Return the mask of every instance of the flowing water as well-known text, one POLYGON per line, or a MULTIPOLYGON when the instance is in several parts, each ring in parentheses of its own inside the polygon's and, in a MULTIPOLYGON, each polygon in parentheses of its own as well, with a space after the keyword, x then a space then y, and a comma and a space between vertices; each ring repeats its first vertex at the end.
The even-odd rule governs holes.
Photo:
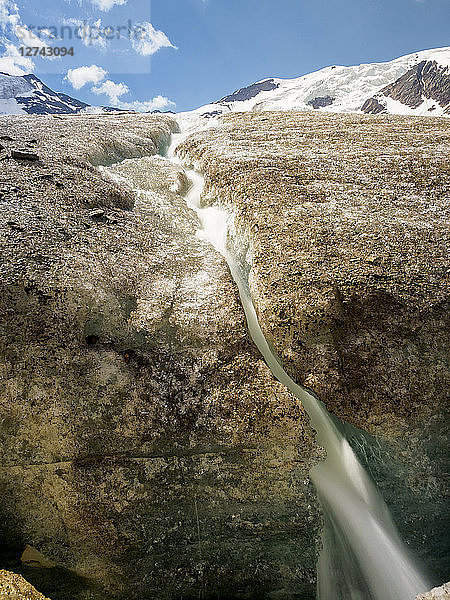
MULTIPOLYGON (((250 334, 275 378, 287 387, 302 403, 310 418, 312 426, 317 433, 317 442, 325 448, 328 458, 312 469, 311 474, 324 514, 323 546, 318 565, 318 600, 412 600, 418 595, 431 587, 421 575, 400 538, 384 501, 373 482, 361 465, 344 435, 339 421, 328 413, 323 404, 306 390, 294 382, 282 367, 281 362, 269 346, 261 329, 251 297, 247 279, 242 268, 227 250, 228 213, 216 207, 201 207, 200 200, 204 184, 203 176, 193 170, 185 170, 192 184, 186 197, 187 205, 196 212, 202 227, 196 235, 212 244, 226 259, 233 277, 238 287, 250 334)), ((175 148, 187 134, 176 134, 166 155, 171 162, 182 163, 175 155, 175 148)))

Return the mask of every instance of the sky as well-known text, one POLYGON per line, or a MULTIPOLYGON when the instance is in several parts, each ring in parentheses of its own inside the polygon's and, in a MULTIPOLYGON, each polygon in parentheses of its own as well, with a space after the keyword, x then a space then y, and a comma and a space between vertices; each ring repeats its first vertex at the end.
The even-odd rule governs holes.
POLYGON ((16 74, 33 72, 54 90, 66 93, 93 105, 107 105, 138 110, 189 110, 219 99, 239 88, 267 77, 297 77, 327 66, 387 61, 416 51, 450 45, 450 0, 0 0, 0 71, 16 74), (38 56, 22 56, 20 48, 38 48, 38 56))

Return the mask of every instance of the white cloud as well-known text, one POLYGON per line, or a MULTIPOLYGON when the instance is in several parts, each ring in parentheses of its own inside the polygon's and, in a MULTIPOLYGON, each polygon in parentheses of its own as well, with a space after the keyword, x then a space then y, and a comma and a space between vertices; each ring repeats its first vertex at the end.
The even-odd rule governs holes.
POLYGON ((150 100, 146 101, 136 101, 128 103, 124 102, 119 102, 116 106, 117 108, 121 108, 125 110, 132 110, 140 112, 149 112, 155 110, 159 110, 170 109, 176 107, 176 103, 172 101, 165 97, 159 95, 154 98, 150 100))
POLYGON ((116 106, 120 103, 119 98, 123 95, 129 93, 129 88, 123 83, 116 83, 110 80, 104 82, 99 86, 91 88, 93 92, 98 95, 103 94, 107 95, 110 103, 114 106, 116 106))
POLYGON ((16 47, 11 43, 7 43, 5 52, 3 54, 0 58, 0 71, 13 75, 23 75, 34 71, 34 63, 30 58, 22 56, 21 55, 16 47))
MULTIPOLYGON (((37 47, 41 48, 50 46, 47 42, 43 40, 33 33, 27 26, 23 25, 17 25, 14 29, 15 34, 22 44, 26 46, 37 47)), ((44 35, 48 35, 48 30, 42 30, 40 33, 44 35)))
POLYGON ((0 35, 0 42, 3 52, 0 58, 0 71, 8 73, 12 75, 22 75, 34 71, 34 63, 30 58, 21 56, 16 46, 11 41, 9 37, 15 34, 15 31, 21 20, 17 5, 11 0, 0 0, 0 24, 3 35, 0 35))
POLYGON ((107 45, 105 34, 105 29, 102 25, 102 20, 99 18, 98 20, 91 23, 74 18, 64 19, 64 25, 72 26, 76 28, 75 35, 80 38, 83 44, 88 47, 97 46, 104 49, 107 45))
POLYGON ((132 45, 135 51, 143 56, 149 56, 155 54, 160 49, 166 47, 177 49, 172 43, 163 31, 156 30, 151 23, 147 22, 137 24, 135 30, 139 32, 135 39, 132 39, 132 45))
POLYGON ((134 25, 130 34, 123 35, 120 31, 123 27, 115 28, 111 26, 104 26, 101 17, 95 21, 82 20, 75 18, 68 18, 64 20, 64 25, 75 27, 75 35, 81 39, 82 43, 86 46, 97 46, 104 49, 109 45, 109 41, 116 37, 124 39, 129 37, 133 48, 137 53, 143 56, 151 56, 163 47, 178 49, 169 39, 163 31, 156 30, 150 22, 145 22, 134 25))
POLYGON ((117 83, 110 80, 107 80, 100 84, 102 85, 94 86, 91 91, 98 95, 105 94, 108 98, 108 102, 111 106, 125 110, 129 110, 141 112, 148 112, 154 110, 161 110, 173 108, 177 105, 174 102, 163 96, 159 95, 147 101, 141 101, 125 102, 121 100, 121 96, 128 94, 130 90, 127 85, 121 82, 117 83))
POLYGON ((98 8, 103 11, 107 11, 111 10, 114 6, 125 5, 127 2, 127 0, 91 0, 92 4, 98 8))
MULTIPOLYGON (((23 24, 18 24, 13 29, 15 35, 19 41, 20 45, 43 49, 51 46, 51 44, 48 40, 44 40, 23 24)), ((44 54, 39 57, 49 61, 57 60, 61 60, 60 57, 44 54)), ((50 33, 48 29, 38 30, 40 36, 48 38, 50 33)))
POLYGON ((69 81, 74 89, 79 90, 88 83, 97 84, 104 80, 108 72, 96 65, 92 65, 90 66, 85 66, 74 69, 69 69, 65 78, 69 81))
MULTIPOLYGON (((48 47, 50 44, 43 40, 22 23, 17 4, 12 0, 0 0, 0 25, 3 31, 3 35, 0 35, 0 43, 3 48, 3 52, 0 58, 0 70, 13 75, 22 75, 34 71, 35 65, 29 57, 25 57, 20 54, 15 42, 11 40, 16 38, 20 45, 25 45, 40 48, 48 47)), ((48 37, 49 31, 43 30, 38 34, 48 37)), ((57 60, 56 56, 44 56, 48 60, 57 60)))
POLYGON ((13 26, 17 25, 20 21, 20 17, 18 8, 16 4, 11 0, 0 0, 0 24, 5 25, 9 25, 13 26))

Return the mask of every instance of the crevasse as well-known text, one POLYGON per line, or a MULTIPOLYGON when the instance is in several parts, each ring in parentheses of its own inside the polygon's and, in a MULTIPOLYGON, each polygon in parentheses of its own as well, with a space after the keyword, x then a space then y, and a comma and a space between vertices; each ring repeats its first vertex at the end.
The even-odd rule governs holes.
MULTIPOLYGON (((186 198, 188 206, 196 212, 202 226, 197 235, 212 245, 226 259, 233 278, 238 287, 250 334, 275 378, 288 388, 302 403, 310 418, 312 427, 317 431, 317 442, 326 449, 327 458, 312 469, 311 478, 316 488, 324 516, 324 528, 322 536, 322 548, 318 564, 318 600, 413 600, 416 595, 429 589, 430 585, 421 574, 397 532, 387 507, 377 488, 358 460, 340 427, 339 421, 331 416, 320 401, 290 378, 278 358, 269 346, 260 327, 244 271, 228 250, 227 236, 230 217, 226 211, 216 207, 201 207, 200 201, 204 185, 203 177, 197 171, 185 169, 191 185, 186 198)), ((167 159, 181 165, 181 161, 176 155, 176 147, 189 133, 173 134, 172 142, 167 151, 167 159)))

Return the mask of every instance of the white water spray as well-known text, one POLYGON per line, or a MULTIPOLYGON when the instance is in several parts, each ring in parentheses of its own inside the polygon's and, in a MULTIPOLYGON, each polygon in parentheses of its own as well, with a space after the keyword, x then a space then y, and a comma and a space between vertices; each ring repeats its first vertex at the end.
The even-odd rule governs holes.
MULTIPOLYGON (((325 525, 323 536, 323 546, 318 565, 318 600, 411 600, 431 587, 419 573, 398 534, 387 507, 376 487, 359 462, 350 445, 322 403, 291 379, 268 344, 261 329, 251 297, 247 280, 240 267, 227 250, 228 213, 218 208, 212 207, 202 208, 200 201, 204 183, 203 177, 197 171, 187 170, 187 175, 192 184, 186 198, 187 203, 197 214, 202 226, 197 235, 212 244, 225 258, 238 288, 251 336, 276 379, 288 388, 302 403, 310 418, 312 427, 317 431, 317 442, 324 447, 328 458, 312 469, 311 474, 324 513, 325 525)), ((168 159, 178 164, 182 163, 175 155, 175 148, 190 132, 174 135, 168 153, 168 159)))

